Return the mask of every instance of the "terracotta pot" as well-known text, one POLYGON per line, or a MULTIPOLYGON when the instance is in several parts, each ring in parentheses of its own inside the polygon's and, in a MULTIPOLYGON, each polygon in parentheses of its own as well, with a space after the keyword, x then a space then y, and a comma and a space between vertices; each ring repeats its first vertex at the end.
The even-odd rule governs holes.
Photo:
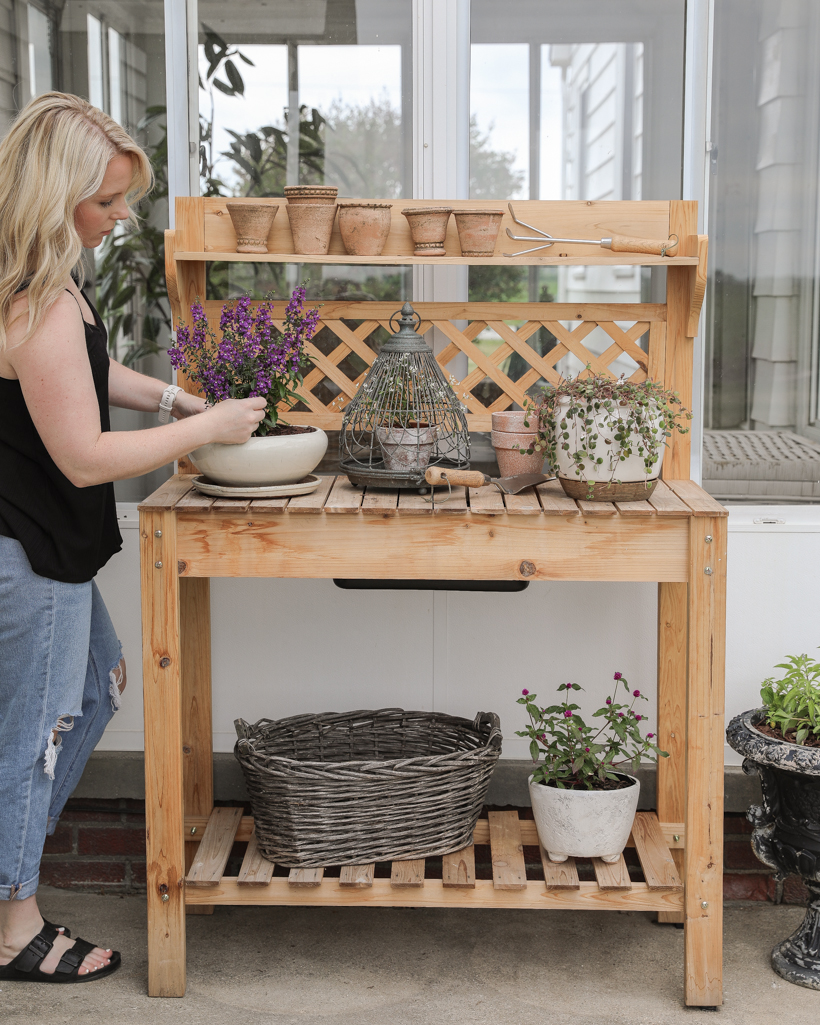
POLYGON ((348 254, 359 256, 377 256, 381 255, 389 233, 391 224, 391 208, 390 204, 347 203, 339 206, 339 227, 342 239, 348 254))
POLYGON ((429 463, 436 438, 436 426, 414 422, 407 425, 377 426, 376 435, 383 454, 386 469, 394 471, 420 471, 425 469, 429 463))
POLYGON ((284 188, 284 193, 289 205, 318 204, 330 205, 335 203, 338 192, 338 187, 332 186, 288 186, 284 188))
POLYGON ((235 201, 226 204, 237 237, 236 252, 264 254, 268 252, 267 241, 270 230, 279 208, 279 204, 235 201))
POLYGON ((503 214, 503 210, 459 210, 454 213, 463 256, 490 256, 494 254, 495 246, 503 214))
POLYGON ((500 475, 504 477, 527 473, 538 473, 542 471, 545 458, 544 451, 535 451, 530 454, 525 451, 522 455, 521 449, 527 450, 532 446, 535 439, 535 433, 520 433, 492 431, 491 436, 492 443, 499 466, 500 475))
POLYGON ((538 427, 538 415, 536 411, 514 410, 516 411, 495 412, 491 414, 492 430, 498 432, 536 434, 538 427))
POLYGON ((402 214, 407 218, 409 224, 414 247, 414 255, 421 256, 432 256, 447 255, 444 246, 449 218, 453 209, 449 207, 419 207, 402 210, 402 214))
POLYGON ((293 238, 294 253, 305 255, 326 255, 328 251, 336 212, 336 204, 331 205, 322 203, 314 204, 305 203, 294 206, 288 204, 287 211, 293 238))

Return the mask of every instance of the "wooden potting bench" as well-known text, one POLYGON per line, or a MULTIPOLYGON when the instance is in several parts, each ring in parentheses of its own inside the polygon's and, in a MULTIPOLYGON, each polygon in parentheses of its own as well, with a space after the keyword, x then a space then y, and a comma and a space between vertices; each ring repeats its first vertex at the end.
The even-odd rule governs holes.
MULTIPOLYGON (((555 482, 507 499, 491 490, 463 491, 433 508, 416 493, 354 489, 343 477, 326 477, 315 494, 287 500, 211 500, 192 489, 190 474, 177 474, 140 505, 144 661, 149 971, 149 994, 181 997, 186 985, 185 914, 224 904, 401 906, 654 911, 665 921, 685 923, 684 991, 688 1006, 716 1006, 722 1002, 722 856, 726 511, 689 478, 689 435, 671 438, 661 483, 650 500, 623 504, 570 501, 555 482), (441 878, 426 878, 424 862, 395 862, 389 878, 374 878, 373 866, 279 873, 256 852, 252 819, 213 804, 209 578, 223 577, 464 579, 647 581, 658 582, 658 729, 660 746, 670 754, 658 764, 657 811, 638 813, 631 833, 645 878, 633 882, 623 861, 614 866, 594 863, 595 881, 580 881, 574 862, 556 866, 543 859, 543 878, 528 878, 521 846, 538 843, 532 822, 498 812, 479 822, 472 847, 443 859, 441 878), (475 878, 475 846, 490 844, 493 880, 475 878), (249 841, 239 876, 223 875, 233 841, 249 841)), ((497 264, 641 264, 667 267, 667 300, 662 304, 416 303, 424 334, 435 326, 450 343, 436 357, 444 367, 463 351, 474 366, 455 388, 467 406, 471 429, 489 430, 491 411, 511 407, 538 378, 556 381, 555 363, 569 352, 603 372, 624 352, 635 361, 634 381, 651 377, 678 391, 686 405, 691 404, 693 344, 705 282, 706 238, 696 234, 696 204, 689 202, 516 203, 517 216, 558 236, 593 238, 615 233, 648 238, 680 237, 680 256, 635 256, 567 245, 512 261, 499 254, 482 262, 497 264), (526 341, 544 325, 558 344, 542 357, 526 341), (473 392, 486 376, 498 384, 499 396, 488 409, 473 392), (598 325, 612 341, 600 356, 583 342, 598 325), (516 352, 530 367, 514 382, 501 367, 516 352), (502 340, 491 356, 474 341, 487 326, 502 340)), ((176 230, 166 235, 167 280, 174 316, 187 317, 190 301, 205 295, 205 262, 217 260, 341 263, 481 262, 462 258, 452 221, 446 257, 416 260, 398 202, 384 257, 349 258, 334 235, 329 257, 294 257, 286 213, 280 210, 269 239, 269 256, 244 257, 233 252, 235 239, 223 199, 177 199, 176 230)), ((303 408, 288 419, 339 430, 343 409, 375 355, 367 340, 400 304, 328 302, 321 309, 323 340, 308 346, 314 364, 301 389, 303 408)), ((217 322, 220 302, 205 301, 208 317, 217 322)), ((497 251, 518 247, 502 232, 497 251)))

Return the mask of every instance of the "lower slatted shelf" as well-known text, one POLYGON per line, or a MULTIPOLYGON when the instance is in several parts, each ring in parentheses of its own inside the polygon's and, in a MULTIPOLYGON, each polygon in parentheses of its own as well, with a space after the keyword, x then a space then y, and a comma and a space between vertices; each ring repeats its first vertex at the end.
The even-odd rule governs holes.
POLYGON ((534 821, 520 819, 516 811, 493 812, 476 824, 473 846, 443 857, 441 879, 425 877, 425 860, 393 861, 389 879, 376 878, 374 864, 341 866, 339 876, 325 876, 325 868, 290 869, 287 876, 274 876, 275 866, 259 854, 252 819, 242 817, 239 809, 215 808, 203 827, 201 819, 186 821, 186 838, 200 843, 187 877, 186 904, 193 905, 241 904, 500 907, 621 909, 674 912, 683 908, 683 887, 666 837, 671 833, 676 846, 681 847, 682 827, 677 824, 660 824, 655 813, 637 812, 629 844, 635 847, 645 881, 632 881, 623 854, 615 864, 591 858, 595 881, 581 880, 575 859, 554 864, 538 842, 534 821), (238 876, 223 876, 234 841, 247 840, 248 846, 238 876), (476 879, 475 846, 489 845, 493 879, 476 879), (528 878, 523 846, 538 846, 544 878, 528 878))

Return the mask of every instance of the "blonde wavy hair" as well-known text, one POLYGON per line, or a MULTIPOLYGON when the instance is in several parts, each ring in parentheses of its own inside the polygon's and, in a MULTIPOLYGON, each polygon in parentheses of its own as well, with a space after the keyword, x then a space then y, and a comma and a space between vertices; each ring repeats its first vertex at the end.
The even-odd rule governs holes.
POLYGON ((33 334, 65 286, 65 280, 80 261, 83 245, 75 226, 76 206, 99 191, 110 159, 121 154, 131 156, 134 173, 125 199, 129 206, 144 196, 153 185, 153 174, 147 155, 111 117, 76 95, 50 91, 33 99, 19 114, 0 145, 0 352, 6 348, 8 327, 16 291, 27 282, 28 326, 23 342, 33 334))

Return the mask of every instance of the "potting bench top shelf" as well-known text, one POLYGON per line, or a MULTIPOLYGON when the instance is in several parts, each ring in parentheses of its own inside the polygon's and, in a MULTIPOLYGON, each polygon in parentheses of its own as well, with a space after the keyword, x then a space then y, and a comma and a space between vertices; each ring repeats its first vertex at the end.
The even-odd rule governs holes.
MULTIPOLYGON (((684 923, 684 992, 687 1005, 711 1007, 722 1003, 722 873, 723 669, 725 637, 726 510, 689 479, 690 436, 674 434, 664 457, 663 480, 647 501, 611 504, 570 500, 555 481, 510 498, 489 489, 454 489, 446 502, 427 503, 418 493, 355 488, 342 476, 327 476, 313 495, 256 501, 211 499, 199 494, 182 471, 140 505, 145 699, 149 994, 180 997, 185 991, 185 913, 209 913, 216 904, 394 905, 656 910, 661 921, 684 923), (525 866, 522 848, 537 841, 531 824, 509 813, 479 821, 472 847, 443 862, 440 879, 432 861, 306 870, 311 876, 277 870, 258 855, 251 821, 237 809, 215 808, 213 791, 209 577, 658 581, 658 743, 670 755, 658 764, 656 814, 639 813, 632 828, 637 862, 595 866, 584 880, 573 865, 554 866, 537 855, 525 866), (223 875, 233 841, 249 844, 238 877, 223 875), (475 850, 489 856, 493 879, 471 878, 475 850)), ((705 287, 707 239, 698 235, 695 202, 515 202, 517 217, 560 237, 599 238, 615 234, 659 240, 678 235, 680 257, 642 257, 562 244, 555 256, 534 254, 510 260, 502 255, 527 246, 506 239, 506 203, 452 202, 447 206, 505 208, 495 257, 464 260, 452 220, 443 258, 415 258, 402 208, 422 202, 395 201, 386 252, 380 259, 347 257, 336 234, 328 258, 293 255, 287 216, 279 211, 262 262, 662 264, 667 270, 666 303, 416 303, 421 333, 434 343, 437 358, 466 409, 470 430, 490 430, 491 414, 522 404, 527 389, 541 380, 557 383, 559 361, 571 354, 585 368, 614 377, 629 356, 632 382, 652 379, 678 392, 684 405, 691 406, 694 339, 705 287), (549 345, 529 344, 543 327, 549 345)), ((339 431, 346 406, 358 391, 399 302, 324 302, 316 335, 305 345, 311 364, 289 421, 339 431)), ((166 234, 166 275, 173 316, 190 323, 190 304, 198 298, 216 329, 222 304, 206 296, 208 262, 239 258, 224 199, 177 199, 176 229, 166 234)))

